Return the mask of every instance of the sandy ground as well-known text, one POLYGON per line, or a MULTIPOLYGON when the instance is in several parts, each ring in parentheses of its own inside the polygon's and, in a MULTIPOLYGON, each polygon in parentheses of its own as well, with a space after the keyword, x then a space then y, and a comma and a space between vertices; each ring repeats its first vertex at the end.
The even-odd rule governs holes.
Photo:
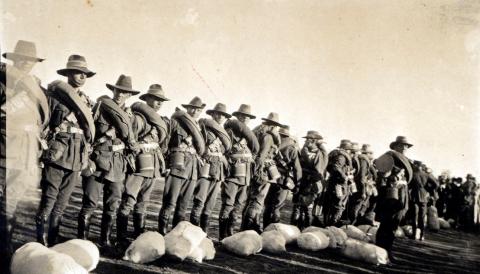
MULTIPOLYGON (((347 259, 339 255, 333 250, 326 250, 319 252, 305 252, 294 246, 288 246, 286 255, 272 255, 264 253, 249 257, 238 257, 227 252, 217 243, 218 233, 218 214, 220 203, 218 199, 209 235, 215 242, 217 251, 215 259, 201 264, 193 262, 176 262, 164 257, 149 265, 139 265, 123 261, 117 258, 109 257, 102 257, 98 267, 91 273, 240 273, 480 273, 480 236, 452 230, 443 230, 438 233, 427 233, 425 242, 421 242, 405 239, 395 240, 394 253, 399 262, 392 266, 375 266, 347 259)), ((28 192, 25 201, 20 204, 18 210, 18 220, 19 224, 14 235, 14 242, 16 247, 35 239, 34 215, 39 201, 40 190, 28 192)), ((77 217, 81 204, 82 190, 79 185, 73 194, 63 219, 60 235, 61 240, 75 238, 77 226, 77 217)), ((152 196, 152 201, 148 208, 149 216, 147 223, 147 229, 156 231, 158 211, 160 207, 163 187, 163 181, 158 181, 152 196)), ((95 242, 99 240, 99 226, 101 214, 100 206, 94 216, 89 238, 95 242)), ((288 200, 282 218, 282 222, 288 222, 291 210, 291 204, 288 200)), ((131 220, 129 230, 133 230, 131 220)))

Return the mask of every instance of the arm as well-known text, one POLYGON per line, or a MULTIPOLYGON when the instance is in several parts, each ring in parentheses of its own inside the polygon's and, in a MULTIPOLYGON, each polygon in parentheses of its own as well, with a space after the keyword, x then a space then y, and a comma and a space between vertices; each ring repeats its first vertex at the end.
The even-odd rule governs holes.
POLYGON ((346 164, 346 158, 342 155, 338 155, 338 156, 334 158, 331 166, 332 167, 331 170, 332 176, 339 178, 341 178, 345 183, 348 179, 347 174, 346 175, 344 171, 344 167, 346 164))

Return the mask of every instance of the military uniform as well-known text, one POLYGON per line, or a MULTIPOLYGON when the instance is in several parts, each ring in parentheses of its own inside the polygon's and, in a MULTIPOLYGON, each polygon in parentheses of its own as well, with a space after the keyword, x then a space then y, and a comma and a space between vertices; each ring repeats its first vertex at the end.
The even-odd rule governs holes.
POLYGON ((138 102, 132 105, 134 117, 133 122, 133 129, 137 137, 138 146, 140 150, 136 157, 136 171, 128 175, 125 184, 125 189, 119 210, 119 214, 117 220, 117 240, 125 239, 128 223, 128 217, 132 209, 134 210, 133 218, 134 224, 134 233, 135 237, 144 232, 145 224, 146 204, 149 200, 154 187, 155 181, 161 177, 161 174, 165 172, 166 167, 161 148, 161 144, 167 139, 168 127, 164 120, 158 115, 152 117, 142 114, 141 110, 149 108, 153 111, 148 105, 138 102), (156 117, 156 121, 152 120, 156 117))
POLYGON ((172 117, 171 124, 171 135, 169 143, 170 158, 169 162, 171 170, 166 180, 164 190, 162 205, 159 214, 159 219, 158 223, 159 231, 162 235, 166 235, 168 227, 169 220, 173 210, 175 211, 172 226, 174 227, 186 218, 186 213, 193 194, 198 177, 199 154, 203 154, 204 146, 204 141, 200 134, 200 128, 197 122, 185 112, 177 110, 172 117), (200 135, 197 140, 195 140, 195 135, 200 135), (190 123, 188 127, 186 123, 190 123))
MULTIPOLYGON (((234 231, 234 227, 237 221, 241 218, 247 198, 247 190, 250 182, 252 171, 253 155, 257 154, 259 150, 259 144, 257 138, 247 126, 238 120, 234 119, 226 122, 224 126, 227 132, 230 134, 232 142, 232 150, 227 154, 227 158, 229 165, 229 172, 227 177, 221 187, 221 197, 222 203, 219 216, 219 238, 222 239, 232 235, 234 231)), ((249 105, 241 105, 239 112, 254 118, 256 117, 248 113, 250 109, 249 105), (246 109, 241 112, 242 108, 246 109)))
MULTIPOLYGON (((111 246, 110 238, 117 214, 121 201, 127 169, 134 170, 134 164, 132 160, 132 155, 137 149, 136 142, 132 127, 132 115, 130 109, 123 105, 121 106, 107 96, 102 96, 97 100, 97 104, 94 108, 98 114, 95 121, 96 131, 96 135, 91 158, 95 163, 96 167, 96 171, 90 176, 83 178, 82 185, 84 193, 82 202, 82 206, 78 218, 78 237, 87 240, 91 217, 98 204, 103 189, 103 210, 101 222, 101 233, 100 237, 101 245, 107 247, 111 246)), ((131 78, 122 74, 118 80, 116 85, 107 84, 107 87, 112 90, 117 89, 121 92, 126 92, 134 94, 140 93, 131 89, 131 78)))
POLYGON ((280 144, 280 137, 276 131, 267 130, 266 125, 261 125, 254 130, 260 145, 260 150, 255 160, 255 171, 252 177, 253 181, 249 189, 247 204, 242 222, 242 230, 247 230, 251 229, 260 231, 260 216, 264 206, 264 202, 271 184, 275 182, 279 179, 280 175, 274 159, 278 152, 278 148, 280 144), (272 177, 276 175, 271 172, 272 168, 278 174, 278 178, 272 177))
POLYGON ((415 166, 413 173, 413 177, 411 183, 409 184, 410 194, 410 203, 412 214, 412 227, 414 232, 413 237, 415 239, 417 228, 420 229, 420 233, 419 238, 422 239, 424 235, 425 221, 425 216, 427 212, 427 203, 429 200, 430 195, 428 193, 426 189, 427 184, 429 179, 427 174, 422 170, 415 166))
POLYGON ((276 183, 272 183, 270 187, 266 198, 265 199, 265 209, 263 217, 263 226, 266 227, 271 223, 276 223, 280 222, 281 214, 281 210, 285 203, 288 194, 299 182, 302 177, 302 168, 300 164, 298 146, 294 139, 285 135, 281 140, 281 144, 279 148, 279 152, 275 158, 276 165, 282 177, 276 183))
POLYGON ((366 207, 368 201, 367 190, 368 177, 370 168, 370 160, 364 155, 361 154, 352 158, 353 166, 355 170, 354 178, 354 182, 356 185, 357 192, 353 193, 349 199, 348 212, 348 218, 351 224, 356 224, 357 219, 361 212, 362 208, 366 207))
POLYGON ((327 184, 327 189, 325 195, 324 210, 325 208, 324 219, 324 223, 328 226, 337 224, 340 221, 350 194, 349 185, 349 174, 352 169, 352 161, 348 152, 342 148, 338 148, 330 153, 328 163, 327 169, 330 175, 327 184))

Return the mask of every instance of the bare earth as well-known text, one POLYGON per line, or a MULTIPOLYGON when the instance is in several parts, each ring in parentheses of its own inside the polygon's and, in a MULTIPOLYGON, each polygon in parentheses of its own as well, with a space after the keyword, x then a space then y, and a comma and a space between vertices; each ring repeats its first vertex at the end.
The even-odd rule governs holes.
MULTIPOLYGON (((319 252, 305 252, 294 246, 288 246, 286 255, 272 255, 264 253, 249 257, 238 257, 227 252, 217 243, 218 231, 218 213, 220 206, 220 198, 218 200, 209 235, 217 244, 217 251, 215 259, 201 264, 189 261, 177 262, 165 257, 147 265, 138 265, 115 258, 102 257, 98 266, 93 273, 189 273, 359 273, 480 273, 480 235, 469 234, 453 230, 443 230, 438 233, 427 233, 425 242, 419 242, 407 239, 398 239, 395 243, 394 252, 399 263, 391 267, 371 265, 347 259, 341 256, 332 250, 326 250, 319 252)), ((34 217, 39 200, 40 191, 30 191, 27 196, 25 201, 19 205, 18 220, 19 225, 15 231, 14 242, 17 247, 27 242, 35 240, 35 230, 34 217)), ((73 239, 76 234, 78 213, 81 206, 82 188, 78 186, 73 195, 64 216, 61 229, 61 240, 73 239)), ((146 227, 150 230, 156 230, 158 213, 161 203, 163 180, 157 182, 156 187, 152 195, 152 201, 148 209, 149 215, 146 227)), ((96 211, 91 228, 90 237, 93 242, 98 241, 101 212, 101 207, 96 211)), ((284 209, 282 221, 288 223, 291 211, 290 199, 284 209)), ((132 230, 132 222, 128 229, 132 230)))

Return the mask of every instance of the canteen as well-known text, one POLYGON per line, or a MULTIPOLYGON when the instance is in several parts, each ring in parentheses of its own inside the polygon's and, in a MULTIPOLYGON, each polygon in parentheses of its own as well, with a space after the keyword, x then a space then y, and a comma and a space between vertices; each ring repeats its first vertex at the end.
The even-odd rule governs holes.
POLYGON ((274 182, 276 182, 281 176, 276 165, 273 165, 269 166, 267 170, 268 170, 269 180, 269 181, 274 182))
POLYGON ((210 167, 210 163, 206 162, 202 165, 201 164, 200 171, 200 178, 209 178, 210 167))
POLYGON ((246 173, 247 167, 246 163, 238 163, 234 165, 233 172, 233 176, 236 177, 246 177, 246 173))
POLYGON ((183 152, 176 151, 171 154, 171 167, 173 168, 180 169, 184 169, 185 161, 185 156, 183 152))
POLYGON ((138 167, 140 172, 145 171, 149 171, 154 170, 154 159, 153 154, 147 153, 143 153, 137 156, 137 167, 138 167))

